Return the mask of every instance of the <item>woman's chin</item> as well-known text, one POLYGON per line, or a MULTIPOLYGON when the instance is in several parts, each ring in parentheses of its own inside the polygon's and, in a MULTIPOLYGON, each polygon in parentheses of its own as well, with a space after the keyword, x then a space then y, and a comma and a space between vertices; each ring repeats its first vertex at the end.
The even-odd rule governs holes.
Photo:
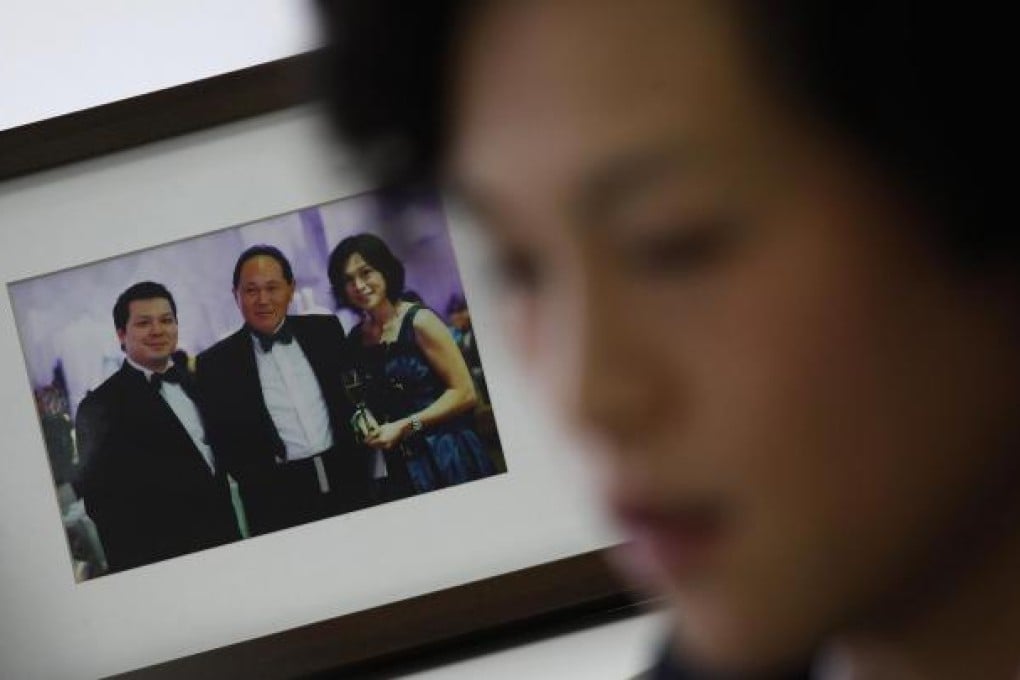
POLYGON ((672 623, 672 648, 684 663, 709 672, 733 676, 758 675, 768 676, 810 667, 817 641, 798 634, 784 619, 773 612, 769 616, 751 617, 731 609, 723 602, 690 602, 681 597, 678 602, 671 603, 672 623))
POLYGON ((378 307, 378 302, 372 298, 365 297, 367 298, 359 298, 351 300, 353 304, 360 312, 371 312, 378 307))
MULTIPOLYGON (((619 546, 610 553, 612 564, 637 587, 657 597, 670 611, 673 647, 684 663, 712 673, 741 675, 764 673, 804 667, 817 641, 807 617, 799 617, 793 612, 776 614, 752 592, 729 580, 720 557, 706 546, 697 545, 683 552, 663 549, 657 542, 638 539, 619 546)), ((790 608, 797 608, 797 597, 790 597, 790 608)))

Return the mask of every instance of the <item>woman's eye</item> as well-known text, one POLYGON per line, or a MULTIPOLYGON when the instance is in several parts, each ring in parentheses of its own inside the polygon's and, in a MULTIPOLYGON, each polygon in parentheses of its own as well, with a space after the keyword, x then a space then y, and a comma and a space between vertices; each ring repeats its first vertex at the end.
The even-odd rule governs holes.
POLYGON ((518 249, 508 249, 499 254, 497 261, 497 270, 501 284, 511 288, 519 288, 534 291, 540 288, 543 282, 543 275, 540 263, 535 255, 526 251, 518 249))
POLYGON ((637 271, 650 274, 689 274, 713 264, 725 256, 737 230, 731 224, 720 221, 708 220, 704 221, 658 229, 640 229, 641 235, 627 239, 620 245, 620 252, 628 266, 637 271))

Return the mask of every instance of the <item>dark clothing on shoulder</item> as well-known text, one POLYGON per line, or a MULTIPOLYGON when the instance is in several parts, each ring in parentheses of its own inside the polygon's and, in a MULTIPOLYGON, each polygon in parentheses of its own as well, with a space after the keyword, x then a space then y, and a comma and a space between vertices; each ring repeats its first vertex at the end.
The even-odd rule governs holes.
POLYGON ((811 674, 807 667, 792 670, 788 672, 781 672, 774 674, 748 676, 744 675, 709 673, 701 671, 679 659, 669 648, 664 647, 654 666, 632 680, 810 680, 811 674))

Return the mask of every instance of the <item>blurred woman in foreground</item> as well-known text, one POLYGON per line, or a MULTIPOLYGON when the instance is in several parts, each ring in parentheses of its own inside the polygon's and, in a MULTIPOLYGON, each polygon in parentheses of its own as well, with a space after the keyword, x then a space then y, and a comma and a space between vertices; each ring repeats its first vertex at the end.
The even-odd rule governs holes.
POLYGON ((606 499, 633 539, 620 559, 632 574, 669 600, 674 642, 659 668, 663 678, 705 671, 750 676, 806 672, 844 678, 1012 678, 1020 668, 1020 352, 1020 247, 990 163, 1001 144, 1004 64, 988 51, 1002 43, 984 34, 997 20, 968 10, 939 10, 930 3, 724 2, 717 0, 522 0, 406 3, 371 0, 323 3, 347 39, 334 44, 339 124, 372 167, 388 178, 413 179, 438 173, 477 212, 501 247, 514 303, 528 308, 534 353, 529 359, 579 425, 604 443, 592 456, 604 473, 606 499))

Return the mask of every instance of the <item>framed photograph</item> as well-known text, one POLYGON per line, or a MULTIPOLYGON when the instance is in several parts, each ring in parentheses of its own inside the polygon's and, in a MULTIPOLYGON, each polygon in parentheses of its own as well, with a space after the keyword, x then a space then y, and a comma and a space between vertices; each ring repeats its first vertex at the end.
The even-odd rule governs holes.
MULTIPOLYGON (((13 677, 175 676, 290 676, 355 667, 543 617, 619 605, 629 595, 603 564, 604 551, 616 541, 592 501, 583 459, 529 383, 527 367, 513 357, 500 316, 484 235, 437 188, 387 189, 368 184, 330 139, 307 86, 307 55, 0 133, 0 210, 5 230, 0 269, 8 293, 2 300, 6 423, 0 500, 0 674, 13 677), (285 312, 273 330, 290 328, 310 367, 296 389, 313 395, 292 413, 310 440, 307 446, 226 426, 238 414, 260 409, 268 432, 283 432, 261 363, 249 375, 214 360, 234 337, 249 355, 276 356, 275 345, 262 343, 254 310, 272 285, 256 282, 248 293, 234 270, 241 252, 266 245, 283 255, 292 269, 285 312), (373 497, 316 514, 267 523, 255 489, 281 484, 277 471, 306 469, 311 491, 328 496, 341 487, 327 451, 364 451, 373 497), (437 440, 435 425, 416 422, 400 399, 450 387, 448 379, 431 375, 436 355, 414 351, 418 316, 443 333, 475 395, 437 440), (376 298, 358 291, 360 260, 345 256, 331 269, 331 256, 346 241, 367 236, 383 244, 404 271, 401 289, 382 294, 403 314, 387 336, 364 332, 376 298), (189 472, 222 482, 233 534, 203 543, 172 542, 180 527, 207 526, 192 485, 182 497, 173 469, 155 456, 175 436, 188 452, 189 472), (376 426, 402 420, 415 446, 387 456, 370 428, 357 430, 366 410, 376 426), (124 304, 128 316, 117 320, 116 299, 142 281, 159 284, 173 295, 172 313, 146 312, 142 301, 165 300, 151 291, 124 304), (314 322, 340 332, 319 359, 300 328, 314 322), (156 352, 158 366, 173 366, 197 392, 153 379, 146 352, 156 352), (411 353, 368 363, 347 360, 362 347, 391 351, 401 341, 411 353), (315 441, 311 402, 325 404, 333 436, 315 441), (277 446, 261 474, 235 462, 253 459, 266 438, 277 446), (142 401, 178 416, 166 432, 150 425, 142 401), (122 373, 147 389, 102 401, 122 373), (173 329, 151 332, 128 324, 142 318, 173 329), (263 386, 255 402, 241 396, 243 382, 263 386), (173 394, 193 406, 193 416, 180 415, 173 394), (215 449, 242 449, 224 459, 215 449), (225 395, 217 412, 211 393, 225 395)), ((393 288, 392 269, 373 279, 393 288)), ((362 258, 375 271, 375 255, 362 258)))

